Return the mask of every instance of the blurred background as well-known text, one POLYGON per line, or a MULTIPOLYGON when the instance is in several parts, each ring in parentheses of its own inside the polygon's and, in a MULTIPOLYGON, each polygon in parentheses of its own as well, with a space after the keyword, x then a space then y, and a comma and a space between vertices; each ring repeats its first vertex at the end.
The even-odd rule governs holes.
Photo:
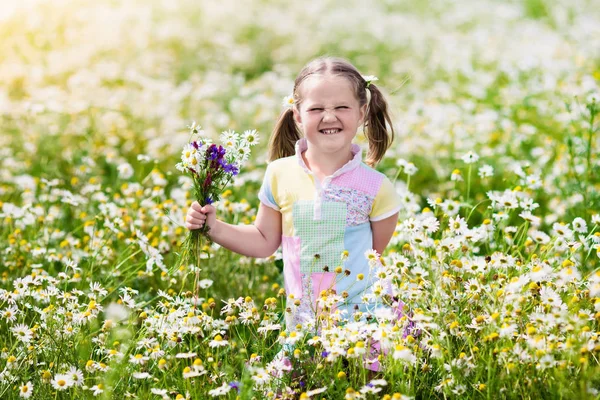
MULTIPOLYGON (((2 179, 7 182, 26 170, 34 175, 42 171, 48 178, 71 176, 85 157, 107 157, 111 162, 127 161, 136 166, 138 154, 145 154, 170 170, 188 134, 185 127, 195 120, 214 136, 227 129, 257 129, 261 135, 261 147, 254 157, 256 164, 264 164, 267 138, 281 109, 282 98, 290 93, 296 73, 312 58, 323 54, 347 57, 365 75, 376 75, 390 103, 397 134, 395 143, 381 169, 394 176, 399 157, 415 163, 419 171, 410 185, 423 196, 442 195, 456 186, 448 179, 466 151, 474 151, 495 169, 487 188, 526 184, 528 177, 543 177, 543 192, 557 195, 569 167, 567 152, 587 144, 585 104, 597 96, 600 77, 600 9, 596 1, 579 0, 469 1, 336 0, 292 2, 259 0, 139 0, 30 0, 26 1, 4 0, 0 13, 0 91, 2 179)), ((568 212, 569 202, 556 202, 552 209, 559 214, 568 212)), ((581 162, 585 164, 586 150, 580 147, 581 162)), ((549 221, 558 218, 550 212, 549 221)))

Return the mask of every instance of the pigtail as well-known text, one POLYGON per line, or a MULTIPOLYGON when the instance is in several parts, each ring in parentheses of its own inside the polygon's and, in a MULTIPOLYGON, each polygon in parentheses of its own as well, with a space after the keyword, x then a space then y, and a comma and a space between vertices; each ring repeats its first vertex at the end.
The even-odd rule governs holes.
POLYGON ((384 158, 385 153, 392 143, 394 136, 394 129, 387 108, 387 103, 381 91, 371 82, 367 88, 371 96, 368 104, 365 125, 365 134, 369 143, 369 147, 367 155, 366 162, 369 166, 373 167, 384 158))
POLYGON ((271 135, 269 143, 269 161, 273 161, 277 159, 290 156, 295 154, 295 144, 301 137, 301 133, 298 129, 294 120, 293 111, 290 107, 283 112, 281 114, 271 135))

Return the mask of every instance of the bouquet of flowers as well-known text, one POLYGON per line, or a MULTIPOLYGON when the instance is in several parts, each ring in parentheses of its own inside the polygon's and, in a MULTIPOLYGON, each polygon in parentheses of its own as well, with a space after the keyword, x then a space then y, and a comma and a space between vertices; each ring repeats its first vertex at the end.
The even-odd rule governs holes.
MULTIPOLYGON (((201 205, 210 204, 219 200, 224 189, 231 179, 239 173, 240 168, 250 155, 250 148, 258 143, 258 135, 256 130, 248 130, 241 134, 231 130, 223 132, 220 137, 222 144, 218 145, 211 142, 209 138, 204 137, 204 131, 194 121, 190 127, 191 142, 186 144, 183 149, 180 162, 175 166, 179 171, 190 176, 193 181, 193 196, 201 205)), ((183 244, 180 260, 176 268, 183 262, 190 262, 197 266, 199 262, 201 253, 205 240, 210 243, 210 239, 208 235, 209 227, 206 223, 202 228, 190 231, 183 244)))

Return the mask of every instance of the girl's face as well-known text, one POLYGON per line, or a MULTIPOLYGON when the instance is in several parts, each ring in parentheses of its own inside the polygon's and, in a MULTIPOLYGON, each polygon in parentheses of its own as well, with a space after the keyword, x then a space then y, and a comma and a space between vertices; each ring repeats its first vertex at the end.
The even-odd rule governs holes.
POLYGON ((342 76, 328 75, 315 75, 306 79, 299 88, 301 101, 298 107, 294 107, 294 117, 303 132, 308 144, 321 153, 336 153, 342 151, 350 151, 352 141, 356 134, 359 126, 363 123, 367 105, 360 106, 359 102, 355 95, 352 85, 348 79, 342 76))

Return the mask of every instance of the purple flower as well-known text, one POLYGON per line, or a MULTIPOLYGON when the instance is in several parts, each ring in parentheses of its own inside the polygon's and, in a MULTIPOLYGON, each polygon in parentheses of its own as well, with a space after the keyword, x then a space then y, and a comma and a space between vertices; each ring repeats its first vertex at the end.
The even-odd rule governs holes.
POLYGON ((219 160, 223 159, 224 156, 226 152, 226 151, 220 144, 218 147, 214 144, 212 144, 208 149, 207 151, 209 159, 214 161, 215 160, 219 160))
POLYGON ((212 204, 213 202, 213 201, 210 196, 208 196, 205 198, 205 202, 203 203, 208 204, 212 204))
POLYGON ((327 351, 323 351, 321 354, 321 355, 323 358, 327 357, 329 353, 327 351))
POLYGON ((233 389, 237 390, 239 392, 241 386, 240 382, 236 381, 233 381, 229 383, 229 386, 233 389))
POLYGON ((217 145, 213 144, 207 149, 207 155, 210 160, 215 160, 217 157, 216 146, 217 145))
POLYGON ((202 142, 194 141, 190 143, 192 144, 191 145, 197 150, 201 147, 202 147, 203 143, 202 142))
POLYGON ((239 170, 237 166, 233 163, 229 164, 226 164, 223 166, 226 173, 230 173, 235 176, 236 175, 238 174, 239 170))

